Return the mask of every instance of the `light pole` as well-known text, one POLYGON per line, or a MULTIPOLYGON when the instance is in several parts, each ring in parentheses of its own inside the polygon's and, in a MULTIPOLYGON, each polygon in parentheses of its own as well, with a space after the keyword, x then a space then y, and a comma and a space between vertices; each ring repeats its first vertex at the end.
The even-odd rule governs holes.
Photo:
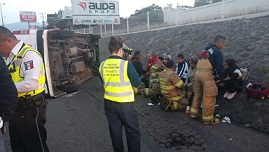
POLYGON ((2 26, 4 26, 4 22, 2 12, 2 5, 6 5, 6 3, 0 3, 0 10, 1 14, 2 26))
POLYGON ((43 16, 47 13, 38 13, 42 15, 41 18, 42 18, 43 30, 45 27, 45 16, 43 16))

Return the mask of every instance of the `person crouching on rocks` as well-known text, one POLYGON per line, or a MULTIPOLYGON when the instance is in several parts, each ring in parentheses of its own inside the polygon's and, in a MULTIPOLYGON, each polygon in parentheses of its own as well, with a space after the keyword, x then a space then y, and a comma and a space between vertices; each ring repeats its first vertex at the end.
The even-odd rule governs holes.
POLYGON ((225 78, 224 79, 225 85, 225 89, 226 91, 223 97, 229 99, 233 99, 237 92, 242 90, 243 83, 242 78, 242 72, 241 72, 239 67, 236 64, 234 59, 226 59, 224 63, 224 74, 225 78))

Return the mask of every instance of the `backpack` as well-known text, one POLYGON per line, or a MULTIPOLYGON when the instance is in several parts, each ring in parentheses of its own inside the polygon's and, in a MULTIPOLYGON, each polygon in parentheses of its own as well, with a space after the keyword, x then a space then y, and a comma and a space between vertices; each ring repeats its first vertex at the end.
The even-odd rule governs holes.
POLYGON ((247 85, 246 89, 247 87, 246 92, 247 90, 248 101, 249 103, 253 103, 257 101, 258 100, 260 100, 269 99, 269 84, 267 83, 263 83, 265 84, 258 82, 251 82, 247 85), (255 99, 254 101, 250 100, 250 98, 254 98, 255 99))

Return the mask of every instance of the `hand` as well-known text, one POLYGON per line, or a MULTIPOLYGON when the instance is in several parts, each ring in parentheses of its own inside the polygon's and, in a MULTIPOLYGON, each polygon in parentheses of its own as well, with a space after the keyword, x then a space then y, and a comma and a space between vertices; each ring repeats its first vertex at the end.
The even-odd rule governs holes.
POLYGON ((2 136, 3 135, 5 135, 6 131, 6 127, 4 125, 1 129, 2 136))
POLYGON ((187 86, 190 87, 191 87, 192 83, 188 83, 187 86))
POLYGON ((218 86, 224 86, 226 84, 224 83, 218 83, 218 86))
POLYGON ((216 82, 217 84, 221 82, 222 81, 218 80, 216 82))
POLYGON ((189 84, 185 83, 184 82, 183 86, 187 86, 189 84))

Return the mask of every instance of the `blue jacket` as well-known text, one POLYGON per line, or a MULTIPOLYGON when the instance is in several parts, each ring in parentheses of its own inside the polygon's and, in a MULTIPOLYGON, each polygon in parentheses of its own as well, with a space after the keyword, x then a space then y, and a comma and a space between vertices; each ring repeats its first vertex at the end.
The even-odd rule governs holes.
POLYGON ((213 68, 213 72, 218 75, 219 78, 222 82, 224 78, 224 73, 223 75, 224 70, 223 61, 223 57, 222 53, 220 49, 218 49, 216 45, 212 43, 210 43, 206 46, 205 50, 213 49, 212 50, 214 51, 212 52, 209 51, 209 61, 210 61, 213 68))

